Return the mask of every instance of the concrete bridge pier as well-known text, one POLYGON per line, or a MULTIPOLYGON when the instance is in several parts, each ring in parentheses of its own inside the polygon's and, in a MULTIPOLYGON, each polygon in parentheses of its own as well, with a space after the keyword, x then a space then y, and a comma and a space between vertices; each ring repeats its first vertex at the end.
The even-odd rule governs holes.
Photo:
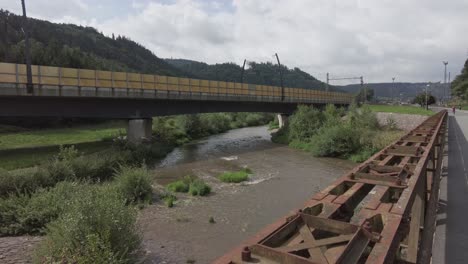
POLYGON ((277 116, 279 124, 279 128, 281 128, 287 125, 288 121, 288 119, 289 115, 283 114, 278 114, 277 116))
POLYGON ((140 144, 144 141, 148 141, 151 140, 152 132, 152 119, 150 118, 146 118, 142 119, 129 119, 128 121, 127 132, 127 141, 133 144, 140 144))

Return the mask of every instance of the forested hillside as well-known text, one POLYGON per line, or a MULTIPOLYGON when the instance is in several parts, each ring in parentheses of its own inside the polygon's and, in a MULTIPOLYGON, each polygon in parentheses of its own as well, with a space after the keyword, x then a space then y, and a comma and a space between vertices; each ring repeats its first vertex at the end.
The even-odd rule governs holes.
MULTIPOLYGON (((31 36, 31 51, 33 64, 54 66, 148 73, 175 76, 183 76, 203 79, 240 82, 241 76, 241 66, 233 63, 226 63, 211 65, 205 63, 182 59, 161 59, 141 45, 123 36, 118 35, 110 37, 105 36, 94 28, 79 26, 71 24, 61 24, 30 18, 29 25, 31 36)), ((0 61, 16 63, 25 63, 24 53, 25 49, 24 36, 22 29, 23 22, 22 17, 5 10, 0 10, 0 61)), ((279 86, 281 81, 277 64, 249 62, 244 73, 244 82, 249 83, 279 86)), ((297 87, 324 90, 325 84, 298 68, 291 69, 282 65, 284 76, 284 87, 297 87)))
MULTIPOLYGON (((156 56, 149 50, 137 43, 123 36, 107 37, 93 28, 78 26, 70 24, 58 24, 30 18, 29 23, 31 38, 32 64, 55 66, 108 70, 153 73, 164 75, 171 75, 184 76, 187 75, 156 56)), ((22 17, 11 13, 5 10, 0 10, 0 61, 18 63, 24 63, 24 35, 22 29, 22 17)))
POLYGON ((452 91, 453 95, 455 95, 465 100, 468 100, 468 59, 467 59, 462 70, 460 74, 456 76, 452 83, 452 91))
MULTIPOLYGON (((185 72, 203 79, 217 80, 237 82, 241 81, 242 66, 232 63, 226 63, 210 65, 205 63, 182 59, 166 59, 166 61, 185 72)), ((270 63, 263 63, 249 62, 244 72, 243 81, 247 83, 280 86, 280 77, 278 65, 270 63)), ((307 73, 298 68, 290 69, 283 65, 282 67, 283 73, 284 86, 289 87, 294 87, 307 88, 319 90, 325 90, 325 84, 307 73)))

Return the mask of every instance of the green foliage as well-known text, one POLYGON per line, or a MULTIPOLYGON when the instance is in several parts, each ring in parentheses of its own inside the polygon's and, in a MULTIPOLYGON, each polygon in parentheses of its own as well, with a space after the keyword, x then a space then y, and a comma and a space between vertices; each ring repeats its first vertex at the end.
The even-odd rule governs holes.
POLYGON ((278 129, 279 127, 279 121, 277 117, 275 117, 274 120, 273 120, 268 124, 269 128, 269 130, 278 129))
POLYGON ((142 204, 151 203, 152 199, 152 177, 146 167, 129 167, 123 166, 115 173, 115 181, 118 189, 122 194, 125 198, 128 204, 142 204))
POLYGON ((316 134, 318 130, 322 125, 324 120, 323 115, 320 111, 312 107, 309 107, 304 105, 300 105, 296 111, 289 119, 289 141, 297 140, 302 141, 308 141, 312 136, 316 134))
POLYGON ((356 105, 351 105, 351 106, 348 112, 347 119, 348 122, 350 126, 356 128, 360 128, 377 129, 379 126, 377 118, 374 112, 372 112, 372 111, 368 105, 363 105, 360 109, 359 107, 358 109, 356 105))
MULTIPOLYGON (((114 39, 106 36, 91 27, 86 27, 69 24, 57 24, 37 19, 29 18, 31 54, 32 64, 43 65, 118 71, 133 71, 153 74, 187 76, 184 72, 170 65, 139 44, 123 36, 118 36, 114 39)), ((22 30, 22 17, 0 9, 0 34, 5 41, 0 46, 0 57, 4 62, 24 63, 25 45, 22 30)))
POLYGON ((141 241, 136 225, 136 212, 134 208, 125 206, 126 200, 113 186, 95 186, 89 185, 80 191, 80 195, 70 200, 66 209, 57 220, 47 226, 47 236, 38 249, 35 262, 94 263, 98 260, 102 260, 106 263, 132 263, 136 257, 136 252, 140 245, 141 241))
POLYGON ((69 205, 69 201, 76 196, 79 197, 82 188, 86 188, 89 185, 65 182, 57 184, 54 188, 48 189, 41 189, 30 195, 23 194, 10 196, 6 198, 0 198, 0 235, 40 234, 45 232, 44 228, 46 224, 56 219, 69 205))
POLYGON ((464 100, 468 100, 468 58, 465 62, 464 66, 460 74, 456 76, 451 85, 452 90, 452 94, 464 100))
POLYGON ((164 201, 164 203, 168 206, 166 207, 172 208, 174 206, 174 202, 178 199, 177 198, 173 193, 169 192, 165 192, 165 193, 160 194, 160 199, 164 201))
MULTIPOLYGON (((180 69, 194 76, 197 76, 202 79, 237 82, 240 82, 240 74, 242 70, 241 66, 231 63, 226 63, 211 65, 201 62, 179 59, 166 59, 167 62, 180 69)), ((243 81, 247 83, 276 86, 280 86, 280 76, 278 73, 278 66, 269 62, 267 63, 263 63, 249 62, 249 64, 246 68, 243 75, 243 81)), ((325 84, 307 73, 298 68, 290 69, 283 65, 282 64, 283 78, 284 86, 289 87, 325 90, 325 84)))
POLYGON ((289 140, 289 127, 288 125, 279 129, 276 133, 272 133, 272 137, 271 138, 272 142, 280 144, 288 144, 289 140))
POLYGON ((167 190, 171 192, 180 192, 185 193, 187 192, 194 196, 203 196, 208 195, 211 191, 211 187, 205 183, 202 179, 199 179, 194 176, 185 176, 183 179, 179 180, 173 182, 168 184, 166 187, 167 190))
POLYGON ((346 155, 354 152, 359 149, 359 135, 357 130, 347 125, 338 125, 336 126, 325 126, 321 128, 318 132, 311 140, 311 151, 313 155, 318 156, 337 157, 346 155))
POLYGON ((422 107, 424 107, 426 104, 427 103, 427 105, 431 105, 435 103, 436 103, 436 99, 431 93, 427 93, 427 102, 426 101, 426 93, 424 92, 423 92, 415 96, 412 102, 414 104, 418 104, 422 107))
POLYGON ((211 191, 211 187, 204 182, 204 181, 200 179, 196 179, 190 183, 189 190, 188 192, 193 196, 204 196, 208 195, 211 191))
POLYGON ((183 179, 184 180, 178 180, 168 184, 166 187, 168 191, 175 192, 180 192, 185 193, 189 191, 189 189, 190 183, 183 179))
POLYGON ((0 197, 7 197, 5 196, 21 193, 30 193, 42 187, 52 186, 54 183, 49 174, 46 170, 42 169, 33 168, 29 169, 23 169, 9 172, 0 168, 0 197))
POLYGON ((350 160, 357 163, 361 163, 365 161, 371 157, 371 156, 377 152, 377 150, 375 149, 364 148, 356 153, 352 154, 349 156, 349 160, 350 160))
POLYGON ((248 180, 249 174, 252 174, 252 171, 248 168, 241 169, 243 170, 232 172, 225 172, 218 176, 218 177, 222 182, 231 183, 239 183, 248 180))

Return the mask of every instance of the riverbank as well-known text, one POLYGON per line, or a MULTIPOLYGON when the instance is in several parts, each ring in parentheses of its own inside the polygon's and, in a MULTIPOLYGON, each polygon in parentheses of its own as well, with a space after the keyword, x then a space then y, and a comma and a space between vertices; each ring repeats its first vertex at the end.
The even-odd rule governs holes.
POLYGON ((143 230, 147 263, 185 263, 192 260, 198 263, 209 263, 230 249, 255 233, 274 219, 278 218, 299 207, 316 192, 354 166, 351 161, 328 158, 316 158, 308 153, 271 142, 267 126, 231 130, 226 133, 209 137, 189 145, 185 145, 177 148, 158 164, 159 168, 155 170, 155 185, 166 184, 183 175, 193 174, 201 178, 212 187, 212 193, 204 198, 177 193, 178 199, 173 208, 167 208, 164 204, 156 203, 142 210, 138 221, 143 230), (232 171, 244 167, 250 168, 253 172, 248 181, 237 184, 222 183, 217 177, 222 171, 232 171), (211 216, 215 223, 210 223, 211 216))
MULTIPOLYGON (((105 123, 90 125, 81 125, 76 127, 32 130, 26 130, 19 128, 11 128, 0 134, 0 168, 11 170, 36 166, 47 162, 57 154, 60 146, 74 146, 81 152, 87 155, 108 149, 113 145, 114 139, 125 136, 125 121, 112 121, 105 123)), ((213 114, 186 115, 154 118, 153 127, 154 140, 163 148, 184 144, 196 139, 224 132, 230 129, 267 124, 273 119, 273 115, 253 113, 217 113, 213 114)))
MULTIPOLYGON (((9 171, 0 170, 0 236, 31 234, 47 234, 45 243, 41 243, 39 255, 52 261, 60 257, 61 250, 70 251, 65 258, 88 260, 90 256, 81 252, 87 251, 94 252, 98 258, 116 258, 125 262, 139 254, 133 250, 138 248, 139 240, 134 226, 135 208, 143 208, 146 204, 158 201, 159 191, 153 193, 151 182, 152 174, 145 168, 154 166, 154 159, 163 157, 169 150, 168 146, 173 147, 188 142, 193 138, 224 131, 232 127, 253 125, 270 121, 268 115, 252 114, 212 114, 208 115, 175 117, 171 118, 159 118, 153 131, 155 139, 160 142, 135 146, 129 145, 119 139, 109 148, 90 154, 78 151, 75 147, 60 147, 60 152, 35 168, 9 171), (128 232, 126 240, 109 240, 109 236, 118 235, 115 228, 128 232), (102 219, 101 230, 96 230, 90 223, 90 219, 102 219), (107 251, 97 252, 94 247, 100 248, 101 243, 107 247, 107 251), (86 237, 86 241, 75 240, 82 236, 86 237), (117 219, 119 224, 115 225, 112 219, 117 219), (70 219, 74 223, 67 223, 70 219)), ((28 151, 35 151, 34 147, 28 151)))

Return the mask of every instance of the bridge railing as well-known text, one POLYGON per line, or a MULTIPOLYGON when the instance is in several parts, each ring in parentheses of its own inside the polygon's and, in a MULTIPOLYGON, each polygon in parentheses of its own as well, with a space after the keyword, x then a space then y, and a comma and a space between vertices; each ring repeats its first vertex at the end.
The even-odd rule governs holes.
MULTIPOLYGON (((360 263, 373 264, 396 263, 430 263, 436 222, 440 183, 446 138, 448 113, 444 110, 430 117, 423 123, 352 170, 336 180, 330 185, 307 200, 302 208, 272 223, 231 251, 214 262, 215 264, 264 263, 312 264, 317 263, 360 263)), ((306 185, 297 188, 308 188, 306 185)))
MULTIPOLYGON (((36 89, 34 95, 43 96, 83 96, 116 97, 162 98, 204 100, 230 100, 278 102, 282 102, 282 94, 281 87, 275 86, 206 80, 136 73, 93 70, 32 65, 32 80, 36 89)), ((323 103, 350 104, 352 100, 352 95, 347 93, 330 92, 308 89, 284 87, 284 102, 323 103)), ((27 81, 25 64, 0 63, 0 95, 26 95, 25 85, 27 81)))

